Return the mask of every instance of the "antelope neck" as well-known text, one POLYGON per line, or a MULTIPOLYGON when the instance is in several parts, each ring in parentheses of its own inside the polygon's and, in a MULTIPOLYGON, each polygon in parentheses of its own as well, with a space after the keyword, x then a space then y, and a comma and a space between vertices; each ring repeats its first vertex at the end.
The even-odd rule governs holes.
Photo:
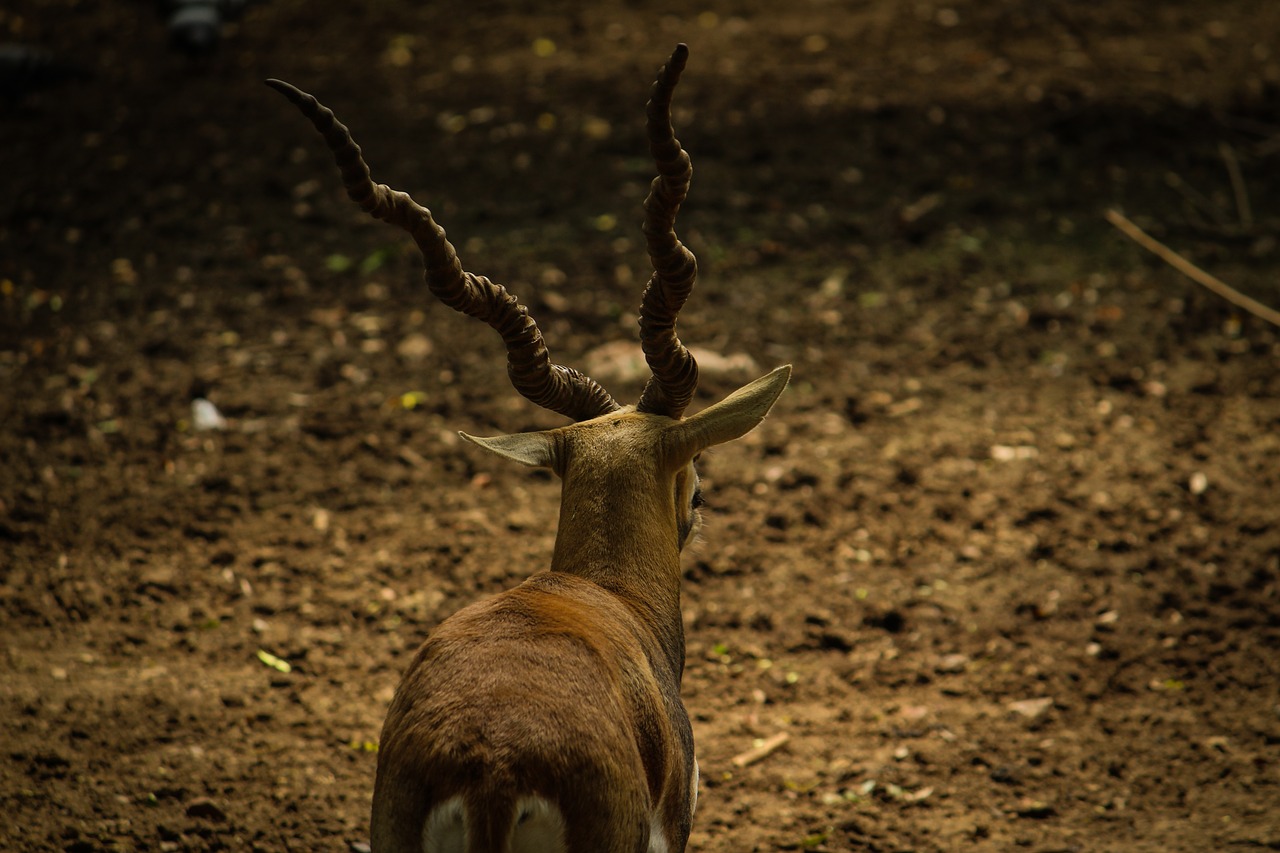
POLYGON ((624 471, 566 472, 557 537, 550 570, 577 575, 616 595, 653 632, 677 675, 682 670, 684 655, 683 627, 680 606, 680 561, 677 525, 673 500, 674 479, 630 468, 624 471))

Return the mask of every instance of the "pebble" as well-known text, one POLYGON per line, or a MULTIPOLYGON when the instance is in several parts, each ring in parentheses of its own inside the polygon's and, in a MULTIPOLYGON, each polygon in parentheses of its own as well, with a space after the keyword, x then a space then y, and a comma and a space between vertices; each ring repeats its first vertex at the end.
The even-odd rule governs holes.
POLYGON ((1020 817, 1036 819, 1041 819, 1051 817, 1056 814, 1056 809, 1051 805, 1042 801, 1028 799, 1024 799, 1020 801, 1016 810, 1016 814, 1020 817))
MULTIPOLYGON (((583 360, 590 375, 602 381, 625 383, 642 382, 650 376, 650 370, 639 347, 633 341, 619 341, 601 345, 585 355, 583 360)), ((745 353, 727 355, 701 347, 691 347, 690 351, 698 364, 700 373, 703 377, 738 379, 753 377, 760 369, 755 360, 745 353)))
POLYGON ((1007 704, 1010 710, 1030 720, 1034 720, 1044 716, 1053 705, 1054 701, 1050 696, 1031 699, 1013 701, 1007 704))
POLYGON ((434 347, 432 341, 423 334, 414 332, 405 336, 396 346, 396 353, 407 361, 414 362, 420 362, 432 354, 434 347))
POLYGON ((196 398, 191 403, 191 417, 193 428, 197 431, 220 431, 227 429, 227 421, 214 404, 205 398, 196 398))
POLYGON ((201 818, 219 821, 224 821, 227 817, 226 812, 209 797, 199 797, 191 801, 187 806, 186 813, 189 817, 201 818))
POLYGON ((993 445, 990 449, 990 455, 993 460, 1002 462, 1028 460, 1038 456, 1038 448, 1030 445, 1011 446, 1005 445, 993 445))

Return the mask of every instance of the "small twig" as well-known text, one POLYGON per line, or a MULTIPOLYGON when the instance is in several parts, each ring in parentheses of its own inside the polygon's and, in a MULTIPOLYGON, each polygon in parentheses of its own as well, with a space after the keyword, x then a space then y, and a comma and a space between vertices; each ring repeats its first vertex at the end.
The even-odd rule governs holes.
POLYGON ((1251 206, 1238 159, 1232 147, 1224 141, 1220 143, 1219 150, 1226 166, 1233 191, 1238 215, 1241 226, 1247 231, 1252 230, 1254 224, 1251 206))
POLYGON ((1128 237, 1157 256, 1194 281, 1240 308, 1275 325, 1280 326, 1280 313, 1241 293, 1195 265, 1147 234, 1121 213, 1112 209, 1105 212, 1106 219, 1128 237))
POLYGON ((732 758, 730 763, 739 768, 744 768, 768 757, 788 742, 790 738, 789 732, 781 732, 763 740, 756 746, 732 758))

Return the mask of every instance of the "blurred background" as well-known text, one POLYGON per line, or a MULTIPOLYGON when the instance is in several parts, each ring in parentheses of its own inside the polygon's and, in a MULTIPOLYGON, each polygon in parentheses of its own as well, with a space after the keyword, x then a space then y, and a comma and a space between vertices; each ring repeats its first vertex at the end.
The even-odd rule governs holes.
POLYGON ((693 842, 697 850, 1254 849, 1280 846, 1275 810, 1280 549, 1280 342, 1275 329, 1168 270, 1104 221, 1115 207, 1179 253, 1264 303, 1280 307, 1280 5, 1270 1, 1178 2, 1031 0, 722 2, 184 2, 18 1, 0 9, 0 663, 1 806, 0 846, 22 849, 362 849, 378 730, 398 674, 426 631, 452 611, 547 564, 559 484, 458 449, 455 431, 504 432, 558 424, 509 389, 497 338, 427 299, 410 241, 354 209, 312 127, 261 80, 278 76, 315 95, 350 126, 376 176, 431 208, 471 270, 507 284, 534 311, 557 360, 592 372, 624 400, 639 392, 634 313, 648 271, 638 224, 651 173, 642 108, 655 72, 678 41, 692 50, 673 115, 696 172, 677 230, 699 257, 702 278, 680 321, 704 366, 698 407, 786 360, 797 365, 793 385, 762 430, 701 462, 711 506, 705 540, 686 558, 687 700, 694 717, 705 781, 693 842), (786 747, 746 767, 733 757, 783 731, 786 747))

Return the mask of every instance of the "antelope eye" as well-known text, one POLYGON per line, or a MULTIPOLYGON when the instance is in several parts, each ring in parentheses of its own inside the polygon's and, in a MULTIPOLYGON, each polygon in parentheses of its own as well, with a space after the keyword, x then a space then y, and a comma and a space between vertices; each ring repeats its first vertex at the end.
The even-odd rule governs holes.
POLYGON ((702 490, 698 487, 694 492, 691 498, 690 502, 692 509, 697 509, 704 506, 706 503, 702 490))

